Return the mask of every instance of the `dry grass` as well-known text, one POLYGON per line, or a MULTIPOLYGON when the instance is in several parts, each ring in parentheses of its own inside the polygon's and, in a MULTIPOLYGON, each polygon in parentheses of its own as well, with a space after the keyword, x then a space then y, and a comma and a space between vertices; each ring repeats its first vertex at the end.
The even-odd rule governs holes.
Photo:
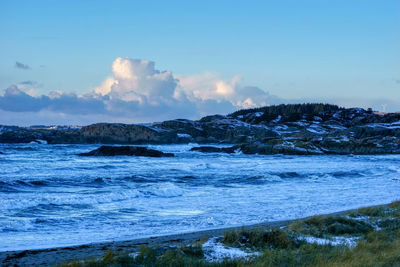
POLYGON ((235 230, 225 232, 222 242, 223 243, 229 246, 239 247, 244 246, 253 248, 257 249, 272 248, 284 248, 295 247, 298 243, 294 237, 290 235, 286 232, 278 228, 269 228, 271 229, 258 228, 250 231, 243 228, 239 231, 233 231, 235 230))
POLYGON ((296 221, 290 225, 289 225, 288 229, 296 233, 306 235, 311 235, 317 237, 325 237, 343 235, 359 235, 367 233, 374 228, 368 223, 363 221, 357 220, 342 216, 315 216, 310 218, 303 220, 296 221))
POLYGON ((222 240, 225 245, 235 247, 244 247, 264 252, 259 256, 247 261, 243 259, 235 260, 231 259, 216 263, 205 262, 203 250, 200 242, 190 246, 183 246, 179 248, 163 248, 141 247, 138 257, 132 258, 126 253, 116 253, 109 251, 102 258, 64 263, 60 266, 80 267, 87 266, 196 266, 284 266, 346 267, 371 266, 400 266, 400 201, 385 206, 364 208, 339 216, 318 216, 294 222, 284 229, 266 229, 260 228, 253 230, 242 229, 238 231, 227 231, 222 240), (298 241, 297 237, 302 235, 312 235, 317 237, 326 236, 356 236, 361 237, 356 247, 309 244, 303 241, 298 241), (367 216, 365 221, 353 219, 360 216, 367 216), (374 223, 380 228, 373 228, 374 223))

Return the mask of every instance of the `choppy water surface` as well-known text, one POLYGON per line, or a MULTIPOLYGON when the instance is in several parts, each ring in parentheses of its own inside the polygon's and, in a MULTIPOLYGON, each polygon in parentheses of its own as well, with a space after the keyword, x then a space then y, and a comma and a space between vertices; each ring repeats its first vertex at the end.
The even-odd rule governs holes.
POLYGON ((234 154, 205 154, 188 151, 193 145, 167 145, 150 147, 177 154, 175 158, 117 157, 79 157, 75 154, 98 148, 93 145, 56 145, 14 144, 0 146, 0 150, 6 154, 0 156, 0 251, 73 245, 104 241, 125 240, 142 237, 258 223, 268 221, 296 218, 317 214, 337 211, 369 205, 386 203, 400 198, 400 155, 365 156, 269 156, 234 154))

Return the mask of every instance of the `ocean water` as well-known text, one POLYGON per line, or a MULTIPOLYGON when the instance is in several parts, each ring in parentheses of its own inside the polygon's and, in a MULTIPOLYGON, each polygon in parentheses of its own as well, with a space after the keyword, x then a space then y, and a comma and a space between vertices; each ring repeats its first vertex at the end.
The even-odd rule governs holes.
POLYGON ((148 146, 166 152, 173 152, 176 156, 172 158, 121 157, 80 157, 75 154, 95 149, 99 145, 72 145, 0 144, 0 150, 6 154, 0 156, 0 251, 55 247, 107 241, 126 240, 137 238, 233 226, 238 226, 277 220, 298 218, 316 214, 327 213, 370 205, 381 204, 400 199, 400 155, 346 156, 305 156, 222 154, 204 154, 188 150, 195 145, 170 145, 148 146))

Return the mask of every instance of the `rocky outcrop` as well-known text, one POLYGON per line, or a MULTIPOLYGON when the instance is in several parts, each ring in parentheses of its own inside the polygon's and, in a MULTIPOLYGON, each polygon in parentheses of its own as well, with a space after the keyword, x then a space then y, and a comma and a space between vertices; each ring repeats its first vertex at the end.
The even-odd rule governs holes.
MULTIPOLYGON (((282 105, 243 110, 227 115, 218 115, 208 116, 196 121, 180 119, 148 124, 130 124, 100 123, 78 128, 52 127, 12 128, 3 126, 4 131, 0 133, 0 143, 27 143, 38 140, 42 140, 50 144, 65 143, 131 144, 156 144, 189 143, 209 144, 213 143, 234 145, 234 151, 239 150, 247 154, 284 154, 305 155, 329 153, 336 154, 372 154, 393 153, 400 154, 400 113, 392 113, 382 114, 359 108, 353 108, 347 109, 332 105, 316 104, 297 104, 295 105, 282 105)), ((223 149, 200 148, 196 151, 232 153, 223 149)))
POLYGON ((299 155, 309 155, 332 154, 339 154, 343 155, 350 154, 364 155, 369 154, 400 154, 400 143, 398 139, 394 137, 388 137, 380 138, 357 139, 353 140, 347 139, 335 139, 325 138, 317 140, 303 141, 296 140, 294 141, 281 139, 268 141, 263 143, 259 142, 241 144, 234 147, 245 154, 276 154, 299 155))
POLYGON ((4 132, 0 134, 0 143, 27 143, 36 142, 36 140, 41 140, 45 141, 50 144, 59 143, 71 144, 86 143, 84 137, 83 139, 79 131, 80 130, 73 130, 69 129, 65 130, 55 130, 35 129, 19 128, 19 129, 11 131, 4 132))
POLYGON ((18 129, 21 127, 16 126, 0 125, 0 133, 9 131, 13 131, 18 129))
POLYGON ((175 132, 147 126, 143 125, 99 123, 83 127, 80 131, 80 134, 84 140, 88 143, 97 143, 112 144, 114 143, 123 144, 156 143, 175 143, 177 140, 177 136, 175 132))
POLYGON ((165 153, 157 150, 151 149, 145 148, 147 147, 131 146, 102 146, 99 148, 86 153, 81 153, 77 155, 82 156, 134 156, 157 157, 172 157, 175 155, 171 153, 165 153))
POLYGON ((160 128, 167 131, 171 131, 177 133, 178 139, 178 143, 182 141, 179 138, 183 139, 188 142, 207 143, 236 143, 249 142, 257 139, 270 138, 274 138, 278 134, 267 127, 260 125, 252 125, 231 117, 219 115, 205 117, 198 121, 182 120, 175 120, 167 121, 157 124, 151 125, 156 128, 160 128))
POLYGON ((253 143, 249 143, 236 146, 242 153, 247 154, 261 154, 268 155, 275 154, 298 155, 316 155, 323 154, 323 151, 311 143, 301 141, 291 142, 280 139, 278 140, 274 140, 270 142, 263 143, 257 142, 253 143))
POLYGON ((147 126, 144 125, 124 124, 99 123, 83 127, 80 129, 32 129, 22 128, 12 131, 4 132, 0 134, 0 143, 27 143, 34 142, 37 140, 41 140, 45 141, 49 144, 75 143, 96 144, 143 144, 150 143, 155 144, 178 143, 178 137, 175 132, 147 126))
POLYGON ((4 132, 0 135, 0 142, 3 143, 29 143, 37 139, 41 139, 39 138, 43 135, 39 132, 32 131, 27 129, 18 129, 16 130, 4 132))

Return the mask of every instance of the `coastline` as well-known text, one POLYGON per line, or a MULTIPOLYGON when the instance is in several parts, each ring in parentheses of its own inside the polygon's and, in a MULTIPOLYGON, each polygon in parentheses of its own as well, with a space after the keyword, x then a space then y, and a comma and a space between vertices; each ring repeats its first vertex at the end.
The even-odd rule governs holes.
MULTIPOLYGON (((217 236, 221 236, 227 231, 234 230, 238 230, 244 227, 249 230, 257 228, 278 227, 286 226, 295 221, 305 219, 316 216, 340 215, 346 213, 357 210, 364 207, 351 209, 325 214, 318 214, 311 216, 289 220, 285 220, 266 222, 256 224, 221 228, 184 233, 158 236, 122 241, 117 241, 94 243, 73 246, 39 249, 0 252, 0 262, 2 266, 52 266, 67 261, 75 259, 85 259, 103 255, 107 250, 120 251, 128 250, 131 251, 136 251, 142 246, 173 246, 192 243, 203 238, 208 238, 217 236)), ((367 207, 384 207, 390 204, 381 204, 367 207)))

